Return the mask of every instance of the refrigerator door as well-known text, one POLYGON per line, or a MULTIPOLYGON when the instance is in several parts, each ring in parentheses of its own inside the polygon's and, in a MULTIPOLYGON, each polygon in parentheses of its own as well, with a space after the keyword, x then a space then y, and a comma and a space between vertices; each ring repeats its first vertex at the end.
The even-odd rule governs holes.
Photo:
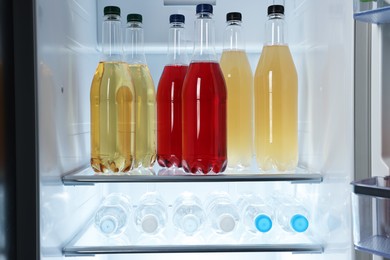
MULTIPOLYGON (((242 177, 223 181, 223 176, 212 176, 192 181, 172 178, 160 184, 162 176, 105 176, 94 176, 88 167, 90 158, 89 92, 92 78, 100 57, 101 25, 104 6, 114 4, 121 7, 123 25, 128 12, 138 12, 144 15, 145 45, 146 58, 156 86, 166 61, 168 22, 169 15, 178 12, 186 15, 187 42, 191 50, 195 5, 172 5, 173 1, 144 1, 44 0, 36 0, 34 8, 35 70, 37 106, 38 143, 39 189, 40 236, 38 249, 41 259, 63 259, 63 255, 80 257, 89 255, 93 259, 112 259, 191 258, 228 258, 257 259, 261 256, 271 260, 288 259, 352 259, 349 187, 353 174, 353 27, 351 3, 336 0, 322 1, 286 1, 286 17, 290 47, 298 73, 299 83, 299 163, 305 170, 297 175, 301 177, 256 175, 254 179, 242 177), (266 197, 274 193, 300 198, 306 202, 313 220, 313 225, 308 237, 304 235, 275 235, 271 243, 256 243, 247 238, 234 240, 234 247, 224 242, 215 246, 212 235, 205 228, 202 244, 175 234, 170 213, 168 234, 173 240, 162 240, 169 245, 168 252, 180 252, 189 248, 188 252, 219 252, 214 254, 155 254, 168 248, 154 248, 159 237, 152 237, 142 240, 133 222, 127 230, 128 237, 110 240, 101 235, 91 223, 97 208, 105 196, 113 192, 125 193, 131 197, 134 209, 143 194, 150 191, 160 191, 169 205, 169 213, 173 211, 172 204, 181 192, 188 191, 195 193, 204 201, 212 190, 228 192, 236 201, 243 193, 254 192, 266 197), (324 254, 290 254, 297 251, 324 254), (240 255, 222 253, 238 251, 240 255), (287 238, 288 245, 280 243, 287 238)), ((215 6, 216 43, 218 56, 222 51, 222 33, 225 27, 225 16, 227 12, 242 11, 246 35, 247 51, 251 66, 254 72, 261 53, 267 5, 266 1, 246 0, 239 3, 234 0, 219 1, 215 6)), ((252 173, 259 172, 253 166, 252 173)))

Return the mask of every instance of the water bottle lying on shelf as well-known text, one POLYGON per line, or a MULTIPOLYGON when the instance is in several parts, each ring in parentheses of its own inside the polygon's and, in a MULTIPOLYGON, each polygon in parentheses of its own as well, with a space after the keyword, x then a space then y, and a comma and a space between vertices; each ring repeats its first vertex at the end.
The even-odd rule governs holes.
POLYGON ((198 197, 191 193, 185 192, 180 195, 175 201, 173 207, 173 223, 175 227, 188 236, 191 236, 200 231, 205 221, 205 213, 203 209, 201 201, 198 197))
POLYGON ((276 211, 276 218, 279 225, 282 229, 288 232, 293 233, 300 233, 304 232, 308 229, 309 225, 309 213, 307 209, 303 205, 300 201, 294 198, 285 196, 283 197, 275 195, 277 196, 272 196, 269 200, 271 204, 275 207, 276 211))
POLYGON ((241 219, 244 225, 247 230, 253 233, 259 233, 257 232, 265 233, 269 232, 273 226, 274 212, 272 208, 266 203, 264 201, 260 196, 253 194, 245 194, 240 197, 238 201, 238 208, 242 215, 241 219))
POLYGON ((167 223, 168 215, 167 210, 167 206, 165 202, 161 196, 156 192, 148 192, 141 197, 137 207, 134 213, 134 218, 137 228, 140 232, 153 235, 158 233, 164 229, 167 223))
POLYGON ((100 232, 106 236, 110 237, 117 236, 123 233, 128 226, 131 210, 131 206, 130 199, 127 195, 118 193, 112 193, 105 198, 95 214, 95 226, 100 232))
POLYGON ((234 231, 238 225, 240 218, 237 207, 232 200, 228 193, 224 192, 216 192, 209 195, 206 204, 205 208, 207 213, 207 220, 214 231, 219 234, 225 234, 230 233, 234 231))

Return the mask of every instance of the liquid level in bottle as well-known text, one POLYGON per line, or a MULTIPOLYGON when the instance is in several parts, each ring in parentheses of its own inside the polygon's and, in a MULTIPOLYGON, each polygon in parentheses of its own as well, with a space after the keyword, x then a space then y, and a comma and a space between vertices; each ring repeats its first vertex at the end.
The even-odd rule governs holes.
POLYGON ((159 164, 164 167, 170 167, 172 166, 181 167, 182 153, 182 98, 181 96, 183 83, 188 67, 183 65, 167 65, 164 69, 158 85, 157 96, 157 160, 159 164))
POLYGON ((227 139, 228 145, 228 159, 229 157, 228 167, 236 169, 245 168, 249 167, 251 162, 253 150, 253 127, 252 123, 253 107, 253 78, 251 69, 245 51, 223 51, 220 64, 225 78, 228 94, 227 121, 228 135, 227 139))
POLYGON ((143 64, 130 64, 129 66, 131 75, 135 89, 136 97, 135 101, 136 107, 136 117, 135 154, 135 167, 152 167, 156 159, 156 118, 155 93, 154 84, 147 65, 143 64))
POLYGON ((100 173, 109 173, 126 172, 132 169, 134 157, 134 125, 135 121, 134 89, 127 64, 120 62, 100 62, 96 70, 92 83, 90 95, 91 119, 91 165, 94 171, 100 173))
POLYGON ((182 133, 182 144, 183 168, 188 172, 196 173, 197 172, 207 173, 211 171, 218 173, 225 170, 227 163, 227 144, 226 105, 227 92, 223 75, 218 62, 194 62, 190 64, 183 86, 182 99, 182 124, 183 128, 182 133))
POLYGON ((297 114, 298 110, 297 101, 297 74, 289 48, 287 45, 264 46, 259 63, 257 67, 254 81, 255 91, 255 136, 256 156, 257 162, 260 168, 265 171, 273 169, 280 171, 287 171, 294 170, 297 165, 298 157, 297 122, 297 114))

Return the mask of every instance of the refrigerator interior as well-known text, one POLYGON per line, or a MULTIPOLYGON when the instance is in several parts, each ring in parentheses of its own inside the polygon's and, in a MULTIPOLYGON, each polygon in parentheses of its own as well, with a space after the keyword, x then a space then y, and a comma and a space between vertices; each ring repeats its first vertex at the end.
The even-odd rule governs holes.
MULTIPOLYGON (((116 5, 121 7, 123 24, 127 13, 138 12, 143 15, 144 22, 146 58, 156 87, 166 61, 168 18, 171 13, 183 13, 186 17, 186 32, 190 55, 193 36, 195 5, 164 6, 163 1, 75 0, 69 1, 37 0, 36 5, 36 25, 38 90, 40 203, 41 259, 63 259, 63 248, 89 225, 99 204, 108 193, 120 191, 129 195, 134 206, 142 194, 148 191, 159 191, 170 206, 181 191, 195 192, 203 201, 211 191, 228 191, 235 200, 244 192, 255 192, 265 197, 275 193, 297 197, 304 202, 312 217, 312 222, 307 236, 287 236, 288 243, 299 243, 309 238, 309 243, 323 245, 324 254, 293 254, 289 252, 243 253, 238 256, 244 259, 263 257, 274 260, 285 259, 351 259, 352 252, 350 210, 350 182, 353 175, 353 30, 352 5, 349 1, 291 0, 286 1, 286 14, 288 40, 298 73, 299 85, 299 165, 310 173, 321 174, 324 180, 320 183, 263 182, 179 183, 132 183, 83 185, 65 186, 60 178, 68 173, 88 167, 90 154, 89 95, 91 81, 100 57, 100 33, 104 5, 116 5)), ((216 50, 219 56, 222 51, 222 34, 224 30, 226 13, 232 11, 242 12, 246 39, 246 51, 254 72, 261 53, 266 17, 267 1, 246 0, 239 3, 233 0, 217 0, 214 8, 216 32, 216 50)), ((123 237, 107 241, 91 227, 76 243, 82 246, 92 246, 96 243, 114 247, 120 244, 154 244, 163 243, 155 237, 142 237, 135 229, 132 223, 123 237)), ((237 254, 219 254, 158 254, 159 259, 212 257, 237 258, 237 254)), ((169 242, 175 244, 228 243, 205 231, 205 235, 195 242, 189 238, 169 242)), ((97 255, 91 259, 127 259, 130 255, 122 254, 97 255)), ((134 259, 149 259, 157 256, 152 254, 133 254, 134 259)), ((250 243, 250 238, 233 238, 235 244, 250 243)), ((274 240, 281 234, 275 234, 274 240)), ((90 259, 84 256, 79 259, 90 259)))

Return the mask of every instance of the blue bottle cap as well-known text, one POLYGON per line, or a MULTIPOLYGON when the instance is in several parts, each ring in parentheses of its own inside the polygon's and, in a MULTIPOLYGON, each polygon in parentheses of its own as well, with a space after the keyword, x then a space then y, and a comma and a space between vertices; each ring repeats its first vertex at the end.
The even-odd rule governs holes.
POLYGON ((298 214, 295 214, 291 219, 290 223, 293 230, 297 232, 302 232, 306 231, 309 225, 309 223, 306 217, 302 215, 298 214))
POLYGON ((211 13, 212 15, 213 11, 213 6, 209 4, 198 4, 196 7, 196 11, 197 15, 199 13, 211 13))
POLYGON ((185 16, 181 14, 172 14, 171 16, 170 14, 169 22, 172 23, 185 23, 185 16))
POLYGON ((270 217, 266 215, 263 214, 258 216, 255 219, 255 225, 257 229, 257 230, 264 233, 269 231, 272 227, 272 221, 270 217))

